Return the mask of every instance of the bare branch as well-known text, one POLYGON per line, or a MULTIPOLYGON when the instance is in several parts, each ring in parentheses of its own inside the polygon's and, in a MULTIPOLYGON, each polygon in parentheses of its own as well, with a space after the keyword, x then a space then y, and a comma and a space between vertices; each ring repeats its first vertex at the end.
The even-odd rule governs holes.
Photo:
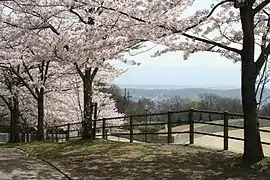
POLYGON ((261 105, 264 92, 265 92, 265 86, 267 82, 268 77, 266 76, 264 76, 262 83, 262 85, 260 93, 258 107, 261 105))
POLYGON ((265 0, 260 4, 254 9, 253 8, 253 13, 254 15, 260 11, 266 6, 270 3, 270 0, 265 0))
POLYGON ((259 108, 262 102, 263 95, 266 83, 268 82, 267 79, 268 79, 268 75, 266 74, 267 72, 267 60, 265 64, 264 63, 264 68, 261 76, 258 83, 256 88, 255 93, 257 96, 259 89, 260 89, 259 102, 257 103, 258 107, 259 108), (261 86, 261 90, 260 87, 260 85, 261 86))
POLYGON ((258 75, 263 65, 266 61, 268 58, 270 51, 270 42, 266 48, 267 36, 270 31, 270 16, 268 16, 267 27, 267 28, 262 37, 261 46, 261 53, 256 62, 257 73, 258 75))
POLYGON ((270 43, 269 43, 266 48, 262 51, 256 62, 255 62, 257 70, 257 74, 259 73, 264 64, 270 53, 270 43))

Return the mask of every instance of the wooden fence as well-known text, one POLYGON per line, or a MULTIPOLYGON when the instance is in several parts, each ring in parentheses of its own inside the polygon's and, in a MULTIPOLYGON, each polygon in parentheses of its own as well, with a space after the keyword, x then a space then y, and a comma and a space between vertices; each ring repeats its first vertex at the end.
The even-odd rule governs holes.
MULTIPOLYGON (((177 111, 171 111, 162 113, 158 113, 135 115, 115 117, 110 118, 96 119, 93 120, 93 130, 95 138, 101 138, 105 139, 110 136, 120 138, 124 138, 130 142, 139 141, 157 143, 174 143, 174 134, 186 134, 189 142, 189 144, 194 144, 195 135, 205 135, 223 138, 223 149, 228 151, 228 145, 229 139, 231 139, 243 141, 243 138, 229 136, 229 129, 243 129, 243 118, 243 114, 235 113, 203 110, 193 109, 177 111), (199 124, 213 126, 218 126, 223 129, 223 135, 218 134, 214 134, 210 132, 204 132, 196 130, 195 124, 199 124), (156 127, 160 127, 160 130, 155 132, 147 131, 142 132, 139 127, 156 127), (179 124, 178 118, 182 118, 183 125, 188 129, 180 130, 173 130, 173 127, 179 124), (211 121, 211 118, 203 119, 202 118, 205 114, 209 116, 214 115, 219 116, 221 120, 219 121, 211 121), (232 119, 237 119, 241 121, 242 125, 231 125, 229 124, 232 119), (125 123, 121 125, 117 125, 109 122, 114 122, 117 121, 124 121, 125 123), (183 120, 183 116, 187 118, 183 120), (167 122, 163 122, 165 118, 167 122), (148 122, 150 117, 150 123, 148 122), (143 117, 145 121, 142 121, 143 117), (151 121, 152 116, 152 123, 151 121)), ((52 139, 58 141, 62 140, 67 141, 73 139, 79 139, 81 135, 82 122, 72 123, 56 126, 47 131, 46 139, 52 139)), ((270 127, 270 117, 258 116, 260 122, 265 126, 270 127)), ((260 132, 270 133, 270 130, 260 129, 260 132)), ((262 144, 270 145, 270 142, 262 142, 262 144)))

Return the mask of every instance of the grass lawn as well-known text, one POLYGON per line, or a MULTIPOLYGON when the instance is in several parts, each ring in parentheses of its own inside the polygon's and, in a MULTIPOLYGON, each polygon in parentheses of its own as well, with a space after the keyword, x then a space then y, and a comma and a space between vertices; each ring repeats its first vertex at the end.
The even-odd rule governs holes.
POLYGON ((193 180, 209 180, 213 179, 218 180, 240 180, 253 179, 266 180, 270 179, 270 160, 266 159, 259 163, 249 168, 244 168, 240 166, 240 155, 228 152, 206 149, 200 147, 176 145, 146 144, 138 143, 115 142, 102 140, 97 140, 92 143, 80 140, 66 143, 42 142, 35 142, 27 144, 23 144, 11 145, 22 149, 29 153, 51 162, 74 179, 90 179, 113 179, 117 180, 124 179, 138 179, 147 180, 152 179, 193 180))

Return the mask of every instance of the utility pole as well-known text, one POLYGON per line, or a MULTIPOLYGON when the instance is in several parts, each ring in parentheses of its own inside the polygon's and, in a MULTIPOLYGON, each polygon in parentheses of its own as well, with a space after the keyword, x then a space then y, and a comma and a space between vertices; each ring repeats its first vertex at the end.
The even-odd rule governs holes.
POLYGON ((126 115, 127 106, 128 108, 129 101, 132 96, 131 96, 129 91, 127 91, 126 87, 124 90, 124 112, 126 115))
POLYGON ((126 98, 127 94, 127 91, 125 87, 124 90, 124 103, 123 101, 124 105, 124 113, 126 117, 126 106, 127 102, 126 104, 127 96, 126 98))

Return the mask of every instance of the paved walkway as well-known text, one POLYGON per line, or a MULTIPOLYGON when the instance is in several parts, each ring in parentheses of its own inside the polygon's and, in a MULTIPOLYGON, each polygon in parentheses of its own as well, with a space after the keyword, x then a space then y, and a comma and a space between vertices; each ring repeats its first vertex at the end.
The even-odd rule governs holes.
POLYGON ((16 149, 12 148, 0 148, 0 179, 3 180, 30 180, 28 179, 35 180, 62 180, 66 179, 62 174, 57 171, 52 167, 34 158, 28 156, 22 152, 16 149))

